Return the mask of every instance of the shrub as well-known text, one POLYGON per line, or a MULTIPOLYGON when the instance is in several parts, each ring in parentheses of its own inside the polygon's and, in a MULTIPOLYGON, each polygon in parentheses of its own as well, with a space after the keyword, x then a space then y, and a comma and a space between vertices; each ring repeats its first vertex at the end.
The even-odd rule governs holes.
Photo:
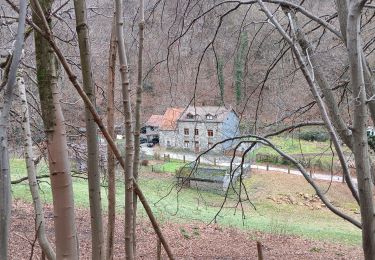
POLYGON ((148 166, 149 162, 148 160, 142 160, 141 162, 141 166, 148 166))
POLYGON ((329 136, 327 132, 320 131, 316 130, 313 130, 309 131, 302 132, 299 134, 299 138, 303 140, 309 141, 313 141, 322 142, 327 141, 329 138, 329 136))

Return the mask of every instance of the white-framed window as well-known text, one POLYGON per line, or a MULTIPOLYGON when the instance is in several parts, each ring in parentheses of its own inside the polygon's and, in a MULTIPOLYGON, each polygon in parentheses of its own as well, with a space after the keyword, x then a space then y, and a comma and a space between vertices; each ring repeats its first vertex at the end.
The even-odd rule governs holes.
POLYGON ((207 130, 207 133, 208 137, 213 137, 214 135, 213 130, 207 130))
POLYGON ((207 120, 213 120, 213 115, 209 114, 207 114, 206 117, 207 120))
POLYGON ((189 141, 184 141, 184 146, 185 148, 189 148, 189 141))
POLYGON ((196 136, 199 135, 199 129, 195 129, 194 133, 196 136))
POLYGON ((189 129, 188 128, 184 128, 184 135, 189 135, 189 129))

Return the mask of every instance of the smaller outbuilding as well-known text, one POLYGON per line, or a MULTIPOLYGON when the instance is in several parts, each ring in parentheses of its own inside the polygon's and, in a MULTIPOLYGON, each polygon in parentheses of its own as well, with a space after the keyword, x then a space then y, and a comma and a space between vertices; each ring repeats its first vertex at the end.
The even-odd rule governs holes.
POLYGON ((143 135, 147 140, 148 143, 150 143, 154 141, 155 140, 159 140, 159 131, 162 123, 163 117, 163 115, 152 115, 145 124, 143 128, 143 135))
MULTIPOLYGON (((230 173, 228 167, 210 166, 212 165, 199 166, 194 168, 194 163, 190 163, 180 168, 176 173, 177 183, 182 186, 194 188, 197 188, 201 190, 212 191, 220 193, 225 193, 232 183, 234 188, 236 187, 236 183, 241 173, 241 169, 237 168, 234 172, 230 173)), ((243 169, 243 175, 247 174, 250 168, 248 167, 243 169)))

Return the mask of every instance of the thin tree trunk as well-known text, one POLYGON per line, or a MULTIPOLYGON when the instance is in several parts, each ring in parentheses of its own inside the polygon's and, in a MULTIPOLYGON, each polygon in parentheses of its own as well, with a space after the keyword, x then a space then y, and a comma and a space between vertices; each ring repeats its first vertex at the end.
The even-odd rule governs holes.
MULTIPOLYGON (((107 160, 108 188, 108 222, 107 235, 106 258, 108 260, 113 260, 114 234, 115 229, 116 209, 116 183, 115 176, 116 178, 115 167, 115 158, 113 153, 109 145, 107 147, 107 160)), ((113 139, 115 138, 114 125, 114 97, 115 77, 116 55, 117 50, 116 33, 116 24, 114 19, 112 26, 110 45, 109 56, 108 86, 107 87, 107 128, 110 135, 113 139)))
POLYGON ((0 115, 0 259, 4 260, 8 259, 7 250, 8 252, 9 235, 11 208, 11 180, 7 139, 7 130, 9 122, 9 115, 13 97, 14 87, 16 80, 16 74, 20 61, 24 44, 24 40, 25 24, 27 3, 23 0, 21 0, 19 10, 20 10, 18 22, 17 34, 8 77, 7 86, 5 91, 3 108, 0 115))
MULTIPOLYGON (((44 39, 40 33, 34 33, 35 43, 37 77, 42 114, 45 132, 47 139, 48 158, 54 209, 54 215, 56 255, 57 259, 70 259, 74 260, 79 258, 78 247, 78 242, 75 224, 74 206, 74 202, 67 143, 64 119, 60 103, 60 95, 57 84, 57 80, 56 69, 57 65, 53 51, 47 40, 44 39)), ((32 0, 33 18, 34 23, 41 28, 45 28, 49 26, 43 19, 45 14, 48 13, 52 6, 52 1, 48 0, 41 0, 39 4, 38 0, 32 0)))
MULTIPOLYGON (((339 22, 340 28, 345 45, 347 45, 347 31, 348 9, 348 5, 347 0, 336 0, 336 6, 339 22)), ((370 69, 366 60, 366 57, 363 52, 363 49, 361 49, 362 64, 364 76, 366 91, 369 96, 375 96, 375 82, 374 77, 370 69)), ((370 113, 373 123, 375 123, 375 102, 369 102, 368 105, 370 113)), ((375 166, 374 162, 370 157, 372 181, 375 185, 375 166)))
POLYGON ((347 36, 347 48, 349 56, 352 90, 353 88, 354 110, 353 133, 353 149, 357 175, 360 200, 361 217, 362 225, 362 243, 364 254, 366 260, 375 259, 375 217, 373 195, 373 186, 371 179, 367 139, 366 126, 368 115, 366 103, 366 94, 361 55, 362 51, 360 36, 360 20, 363 3, 357 0, 353 0, 349 2, 346 38, 347 36))
MULTIPOLYGON (((87 161, 88 179, 89 199, 90 205, 91 225, 92 247, 92 260, 101 260, 105 258, 104 241, 102 217, 101 192, 100 181, 100 175, 98 163, 99 159, 97 127, 89 110, 85 106, 86 135, 87 141, 87 149, 88 157, 87 161)), ((80 53, 81 67, 83 82, 83 87, 92 104, 95 106, 95 93, 94 82, 91 65, 91 56, 90 39, 87 21, 86 4, 86 0, 74 0, 74 4, 76 19, 76 28, 78 39, 80 53)))
POLYGON ((125 152, 125 171, 124 175, 125 177, 125 245, 126 259, 130 260, 134 259, 134 252, 133 243, 134 239, 133 232, 133 216, 134 212, 133 201, 133 193, 134 189, 133 184, 133 173, 132 171, 134 146, 132 132, 132 127, 131 120, 132 122, 129 90, 129 73, 124 40, 123 29, 122 0, 116 0, 116 24, 118 44, 118 50, 120 66, 120 71, 122 86, 123 103, 125 119, 125 139, 126 143, 125 152))
POLYGON ((35 229, 37 233, 38 241, 44 253, 48 259, 52 260, 56 259, 56 255, 50 243, 47 238, 45 231, 45 222, 43 208, 40 197, 36 175, 36 171, 33 159, 32 140, 31 138, 30 121, 28 106, 25 87, 23 78, 22 77, 17 80, 22 106, 22 114, 23 118, 21 119, 22 123, 23 132, 24 138, 24 152, 27 170, 28 179, 30 191, 32 196, 35 214, 35 220, 36 224, 35 229))
MULTIPOLYGON (((137 88, 136 95, 135 118, 134 141, 134 151, 133 172, 133 176, 136 181, 138 180, 138 176, 140 156, 140 133, 141 123, 140 125, 141 117, 141 110, 142 94, 143 72, 143 67, 142 69, 143 61, 144 27, 144 0, 140 0, 140 6, 139 37, 139 42, 138 65, 138 71, 137 88)), ((134 211, 133 216, 133 231, 134 239, 133 243, 134 247, 134 253, 136 256, 136 229, 137 207, 137 197, 134 193, 133 200, 134 211)))

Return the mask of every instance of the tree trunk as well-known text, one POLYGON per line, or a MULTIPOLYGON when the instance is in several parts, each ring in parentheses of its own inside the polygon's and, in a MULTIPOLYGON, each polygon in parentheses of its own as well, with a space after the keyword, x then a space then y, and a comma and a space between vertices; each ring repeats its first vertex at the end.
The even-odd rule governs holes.
POLYGON ((17 70, 19 65, 24 44, 24 39, 25 23, 27 3, 23 0, 21 0, 19 10, 20 10, 19 15, 17 33, 13 54, 8 77, 7 86, 5 91, 3 108, 0 115, 0 259, 4 260, 8 259, 7 253, 8 249, 11 208, 11 180, 9 160, 7 138, 7 130, 9 122, 9 115, 12 102, 17 70))
POLYGON ((366 94, 361 55, 362 51, 360 36, 360 21, 362 5, 358 0, 351 0, 349 4, 346 36, 347 38, 347 48, 349 56, 352 89, 353 89, 354 108, 353 135, 353 149, 355 161, 358 183, 362 225, 362 242, 364 254, 366 260, 375 259, 375 223, 373 193, 373 185, 371 181, 371 177, 369 159, 366 126, 368 115, 366 103, 366 94))
MULTIPOLYGON (((109 145, 107 147, 107 158, 108 198, 108 222, 107 235, 106 260, 113 260, 114 233, 115 229, 116 205, 116 183, 115 176, 116 178, 115 167, 115 158, 113 153, 109 145)), ((114 97, 115 77, 116 55, 117 50, 116 33, 116 24, 114 19, 112 26, 110 45, 109 56, 109 70, 108 75, 107 98, 107 128, 110 135, 113 139, 115 138, 114 125, 114 97)))
POLYGON ((134 239, 133 232, 133 216, 134 212, 133 201, 133 179, 132 164, 134 147, 133 146, 132 127, 131 120, 132 122, 129 90, 129 73, 124 40, 123 29, 122 0, 116 0, 116 24, 118 44, 118 50, 120 66, 120 71, 122 86, 123 103, 125 119, 125 139, 126 143, 125 152, 125 165, 124 169, 125 183, 125 245, 126 259, 130 260, 134 259, 134 252, 133 243, 134 239))
POLYGON ((38 241, 44 253, 48 259, 56 259, 56 255, 50 243, 47 238, 45 231, 45 222, 43 208, 40 198, 37 180, 36 175, 36 171, 33 159, 32 140, 31 138, 30 121, 28 106, 25 87, 23 78, 22 77, 17 80, 22 105, 21 110, 22 108, 21 114, 23 117, 21 120, 22 124, 24 139, 24 152, 27 170, 28 179, 30 191, 32 196, 35 213, 35 229, 37 233, 38 241))
MULTIPOLYGON (((140 0, 140 9, 139 34, 139 42, 138 65, 138 71, 137 88, 136 95, 135 118, 134 141, 134 151, 133 172, 133 176, 136 181, 138 180, 138 176, 140 156, 140 135, 141 123, 140 125, 141 117, 142 90, 143 76, 143 67, 142 69, 143 61, 144 27, 144 0, 140 0)), ((134 247, 134 251, 136 254, 136 228, 137 206, 137 197, 135 193, 133 196, 134 215, 133 216, 133 231, 134 239, 133 243, 134 247)))
MULTIPOLYGON (((60 103, 60 95, 57 84, 56 66, 57 66, 54 54, 48 42, 38 33, 34 33, 35 43, 37 75, 42 115, 47 140, 48 158, 54 209, 54 215, 56 255, 57 259, 79 259, 77 234, 76 234, 72 180, 70 173, 70 167, 64 119, 60 103)), ((35 24, 41 28, 44 28, 43 14, 47 14, 52 7, 52 1, 48 0, 41 0, 40 4, 35 0, 32 1, 33 9, 33 20, 35 24)))
MULTIPOLYGON (((104 241, 102 217, 101 192, 100 181, 100 174, 98 165, 99 159, 97 127, 90 112, 86 106, 85 109, 86 131, 88 160, 87 161, 89 197, 90 206, 91 224, 92 246, 92 260, 101 260, 105 258, 104 241)), ((75 0, 74 4, 76 19, 76 29, 78 37, 81 64, 82 68, 83 87, 92 104, 95 106, 95 91, 91 65, 91 56, 90 39, 87 21, 86 4, 86 0, 75 0)))

